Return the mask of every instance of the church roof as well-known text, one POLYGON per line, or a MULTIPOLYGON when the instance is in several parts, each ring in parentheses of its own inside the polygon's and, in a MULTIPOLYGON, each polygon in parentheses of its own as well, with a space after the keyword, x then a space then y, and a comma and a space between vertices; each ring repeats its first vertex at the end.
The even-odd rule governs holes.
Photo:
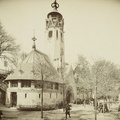
POLYGON ((40 80, 42 79, 42 75, 43 74, 44 77, 43 78, 44 80, 54 82, 62 83, 62 80, 56 70, 53 66, 49 58, 46 54, 39 51, 35 49, 33 49, 23 61, 14 71, 14 72, 7 77, 6 80, 40 80), (42 73, 41 75, 41 71, 42 73))

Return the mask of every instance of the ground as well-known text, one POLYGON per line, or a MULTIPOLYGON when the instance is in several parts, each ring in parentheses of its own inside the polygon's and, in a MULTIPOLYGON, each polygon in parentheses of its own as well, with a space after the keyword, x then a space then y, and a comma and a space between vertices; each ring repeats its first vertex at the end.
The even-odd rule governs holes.
MULTIPOLYGON (((63 109, 52 110, 48 111, 44 111, 44 118, 42 119, 41 116, 41 111, 19 111, 14 108, 11 108, 1 107, 1 109, 3 112, 2 120, 60 120, 65 120, 65 111, 64 113, 63 109)), ((94 114, 95 112, 93 106, 89 105, 86 105, 85 107, 82 105, 72 105, 71 116, 71 118, 66 118, 69 120, 95 120, 95 116, 94 114)), ((97 120, 120 120, 119 114, 117 110, 118 106, 118 104, 115 104, 111 106, 111 112, 107 113, 99 113, 98 111, 97 116, 97 120)))

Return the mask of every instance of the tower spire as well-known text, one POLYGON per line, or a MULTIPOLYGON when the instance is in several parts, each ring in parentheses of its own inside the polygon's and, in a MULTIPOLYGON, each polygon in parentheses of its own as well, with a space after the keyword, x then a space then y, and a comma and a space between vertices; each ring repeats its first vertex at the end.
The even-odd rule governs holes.
POLYGON ((52 9, 53 8, 52 12, 51 12, 47 14, 46 25, 46 49, 47 47, 46 52, 48 54, 50 58, 53 62, 55 68, 59 70, 60 70, 61 66, 63 67, 65 62, 64 47, 64 30, 63 32, 64 26, 64 20, 62 15, 60 15, 62 14, 58 12, 57 9, 59 6, 59 5, 56 1, 57 0, 54 0, 54 1, 51 5, 52 9))
POLYGON ((34 28, 33 35, 33 39, 32 37, 33 43, 32 49, 33 47, 34 51, 36 49, 36 45, 35 42, 37 39, 35 37, 35 30, 34 28))
POLYGON ((59 5, 56 1, 56 0, 51 4, 51 7, 55 9, 56 11, 57 9, 59 6, 59 5))

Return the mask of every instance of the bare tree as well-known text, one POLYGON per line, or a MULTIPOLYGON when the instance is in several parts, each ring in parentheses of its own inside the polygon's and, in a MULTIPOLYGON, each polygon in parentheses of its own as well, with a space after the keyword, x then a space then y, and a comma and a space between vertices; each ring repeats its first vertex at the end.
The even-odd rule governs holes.
POLYGON ((91 77, 93 84, 94 96, 95 102, 94 106, 95 104, 95 120, 97 120, 97 98, 101 98, 101 97, 105 98, 109 98, 109 108, 110 106, 110 97, 113 97, 112 94, 109 93, 112 92, 110 93, 114 92, 115 93, 114 89, 116 86, 115 87, 116 82, 119 78, 119 74, 118 71, 117 66, 110 62, 111 61, 101 60, 97 60, 99 61, 95 61, 93 65, 91 67, 91 77))
POLYGON ((26 58, 28 54, 26 52, 22 52, 19 56, 19 59, 22 61, 26 58))
POLYGON ((116 83, 119 79, 119 73, 116 65, 115 65, 109 61, 103 60, 98 60, 100 61, 96 61, 92 67, 92 75, 95 81, 96 79, 97 81, 97 95, 98 97, 103 96, 105 97, 109 95, 109 91, 113 91, 115 90, 114 88, 116 87, 116 83))
MULTIPOLYGON (((78 90, 80 95, 81 91, 82 91, 83 97, 83 103, 85 106, 86 101, 90 102, 90 98, 89 94, 91 93, 92 95, 91 91, 92 93, 91 87, 92 89, 91 84, 91 77, 90 68, 90 64, 84 56, 80 55, 78 57, 78 62, 76 63, 76 67, 74 73, 75 71, 75 78, 77 86, 77 90, 78 90), (87 99, 84 97, 87 96, 87 99)), ((79 101, 80 97, 79 99, 78 97, 78 103, 79 101)))
POLYGON ((0 56, 6 56, 4 57, 9 58, 7 59, 15 65, 17 64, 17 60, 16 58, 19 48, 19 44, 18 46, 15 42, 15 39, 9 35, 7 33, 4 29, 2 25, 1 24, 0 22, 0 56))
POLYGON ((75 69, 76 77, 77 81, 76 82, 82 87, 86 89, 89 89, 90 87, 90 64, 89 63, 84 56, 80 55, 78 57, 78 61, 75 69))
MULTIPOLYGON (((54 68, 47 55, 43 54, 44 53, 39 53, 39 55, 37 55, 37 57, 34 61, 33 71, 35 79, 37 79, 36 83, 34 84, 39 85, 40 85, 42 89, 41 102, 41 118, 43 118, 43 105, 44 97, 43 99, 44 85, 45 81, 56 82, 60 80, 61 79, 58 73, 55 68, 54 68)), ((37 50, 36 52, 38 52, 37 50)))

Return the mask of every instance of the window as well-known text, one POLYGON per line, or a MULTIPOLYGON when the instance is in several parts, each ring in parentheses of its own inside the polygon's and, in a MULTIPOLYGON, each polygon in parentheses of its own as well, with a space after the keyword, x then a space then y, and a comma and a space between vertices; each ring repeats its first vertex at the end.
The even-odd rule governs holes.
POLYGON ((25 94, 25 99, 27 96, 27 94, 25 94))
POLYGON ((35 88, 42 88, 42 83, 37 83, 36 85, 35 83, 35 88))
POLYGON ((31 81, 26 81, 28 80, 25 81, 21 81, 21 87, 31 87, 31 81))
POLYGON ((7 67, 8 65, 8 63, 5 59, 4 61, 4 66, 7 67))
POLYGON ((51 83, 47 83, 47 89, 53 89, 53 84, 51 83))
POLYGON ((56 39, 58 39, 58 30, 56 30, 56 39))
POLYGON ((52 95, 51 94, 50 92, 50 99, 52 95))
POLYGON ((18 87, 18 81, 11 81, 11 87, 18 87))
POLYGON ((52 20, 53 20, 53 22, 54 24, 57 20, 55 16, 52 20))
POLYGON ((55 89, 59 90, 58 89, 58 83, 55 83, 55 89))
POLYGON ((41 95, 42 94, 39 94, 39 99, 41 95))
POLYGON ((61 32, 61 42, 63 42, 63 34, 61 32))
POLYGON ((48 35, 51 39, 52 35, 52 31, 49 31, 48 35))
POLYGON ((62 32, 61 34, 61 40, 62 38, 62 32))
POLYGON ((56 92, 56 97, 57 99, 57 95, 58 95, 56 92))

